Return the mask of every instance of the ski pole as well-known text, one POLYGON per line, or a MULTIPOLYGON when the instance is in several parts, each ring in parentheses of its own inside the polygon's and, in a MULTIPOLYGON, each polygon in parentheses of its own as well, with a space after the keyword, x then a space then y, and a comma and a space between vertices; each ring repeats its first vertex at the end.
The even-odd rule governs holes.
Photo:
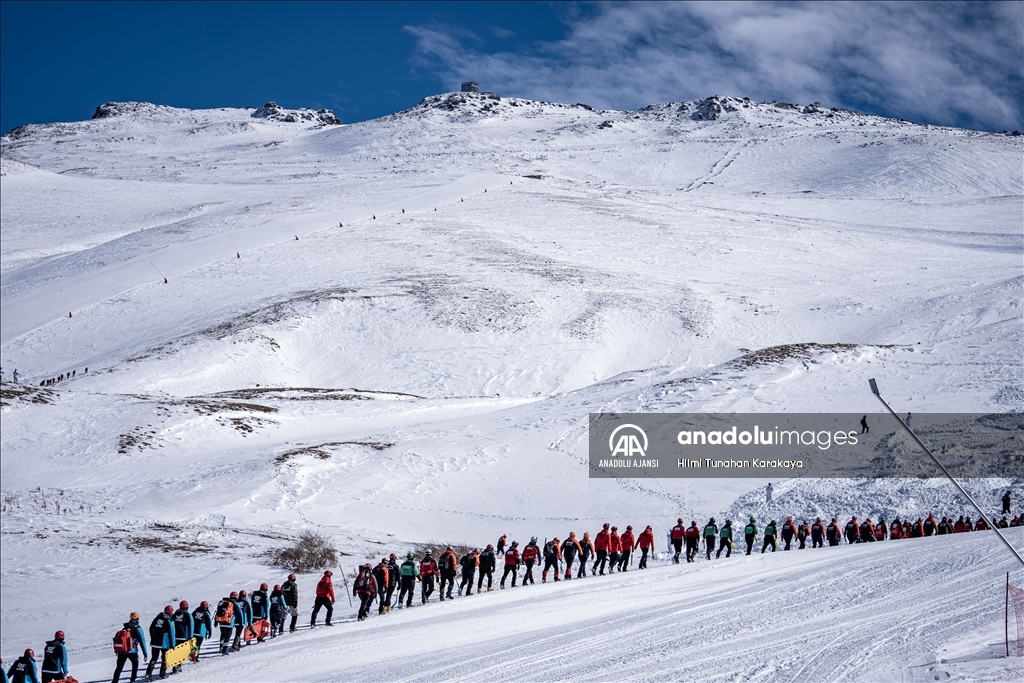
POLYGON ((1014 555, 1023 566, 1024 559, 1002 534, 997 525, 990 523, 987 516, 976 502, 954 478, 947 468, 942 464, 892 408, 880 395, 876 381, 872 377, 869 381, 869 385, 872 392, 900 424, 910 435, 921 449, 925 451, 951 482, 979 513, 981 519, 986 522, 986 526, 994 531, 999 538, 1014 555))
POLYGON ((346 589, 346 594, 351 609, 352 605, 351 594, 343 568, 339 564, 339 569, 341 572, 342 576, 346 589))

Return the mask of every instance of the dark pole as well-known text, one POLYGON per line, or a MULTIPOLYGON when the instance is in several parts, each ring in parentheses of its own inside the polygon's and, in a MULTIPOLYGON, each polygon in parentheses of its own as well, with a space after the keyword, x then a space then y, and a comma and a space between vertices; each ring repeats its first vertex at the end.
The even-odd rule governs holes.
POLYGON ((997 525, 992 522, 980 507, 961 485, 957 482, 947 468, 942 464, 892 408, 880 395, 876 382, 873 378, 868 380, 872 393, 876 396, 899 423, 910 435, 921 449, 925 451, 951 482, 979 513, 981 519, 985 521, 987 527, 993 530, 999 538, 1014 555, 1020 563, 1024 566, 1024 559, 1002 534, 997 525))

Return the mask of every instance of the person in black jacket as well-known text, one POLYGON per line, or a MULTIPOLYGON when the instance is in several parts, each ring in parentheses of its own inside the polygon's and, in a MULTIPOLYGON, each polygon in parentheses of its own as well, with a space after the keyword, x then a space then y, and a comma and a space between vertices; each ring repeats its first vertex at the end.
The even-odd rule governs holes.
POLYGON ((64 641, 64 632, 60 630, 55 633, 54 639, 46 642, 41 670, 42 676, 42 683, 49 683, 53 681, 61 681, 65 679, 68 673, 68 653, 64 641))
POLYGON ((492 591, 493 572, 495 571, 496 561, 493 544, 488 544, 485 550, 481 552, 479 559, 479 564, 478 593, 481 592, 485 576, 487 579, 487 590, 492 591))
POLYGON ((279 635, 283 635, 285 619, 288 609, 283 594, 283 590, 281 584, 276 584, 270 594, 269 601, 270 605, 269 610, 271 625, 271 637, 273 638, 279 635))
MULTIPOLYGON (((251 601, 252 619, 253 623, 263 620, 267 620, 269 616, 269 606, 268 593, 269 587, 267 583, 262 583, 259 589, 253 592, 250 599, 251 601)), ((260 635, 257 639, 258 644, 264 642, 265 638, 260 635)))
MULTIPOLYGON (((171 618, 174 625, 176 643, 180 644, 193 638, 194 624, 192 616, 188 610, 189 605, 187 601, 183 600, 179 604, 179 609, 175 611, 171 618)), ((172 673, 177 673, 181 671, 181 665, 177 665, 173 668, 172 673)))
POLYGON ((296 580, 297 576, 293 573, 288 576, 287 580, 281 587, 282 595, 291 615, 290 626, 290 632, 295 632, 298 615, 298 608, 299 592, 296 580))
POLYGON ((26 649, 22 657, 19 657, 10 668, 7 673, 11 683, 38 683, 39 680, 37 676, 34 658, 34 651, 31 649, 26 649))
POLYGON ((205 639, 213 635, 213 616, 210 611, 208 601, 203 600, 197 609, 192 612, 193 626, 193 636, 196 641, 195 653, 192 659, 198 661, 198 654, 205 639))
POLYGON ((151 623, 149 630, 151 643, 151 657, 147 667, 147 675, 151 680, 157 659, 161 660, 160 677, 165 678, 167 674, 166 652, 176 645, 176 636, 172 617, 174 610, 172 606, 167 605, 162 613, 158 614, 151 623))

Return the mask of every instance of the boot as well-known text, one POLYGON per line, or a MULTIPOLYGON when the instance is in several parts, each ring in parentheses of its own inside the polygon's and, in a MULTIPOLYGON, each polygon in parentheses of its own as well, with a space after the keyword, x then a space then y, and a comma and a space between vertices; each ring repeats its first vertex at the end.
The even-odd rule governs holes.
POLYGON ((493 589, 490 585, 487 589, 488 592, 491 592, 493 589))

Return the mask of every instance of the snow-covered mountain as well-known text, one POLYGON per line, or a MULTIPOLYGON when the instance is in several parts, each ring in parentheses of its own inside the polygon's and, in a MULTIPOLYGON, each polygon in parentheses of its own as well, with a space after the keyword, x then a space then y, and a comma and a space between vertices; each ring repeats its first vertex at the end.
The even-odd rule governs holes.
MULTIPOLYGON (((301 528, 316 527, 337 538, 351 562, 432 539, 485 543, 506 532, 520 538, 591 529, 606 519, 664 529, 679 516, 756 512, 759 480, 589 480, 585 428, 589 412, 878 412, 866 380, 875 376, 899 411, 938 412, 1024 411, 1022 137, 916 124, 826 108, 718 97, 622 112, 469 93, 446 93, 382 119, 345 126, 327 110, 249 109, 188 110, 143 103, 106 103, 92 121, 24 126, 2 137, 0 348, 6 380, 16 367, 26 388, 3 384, 3 654, 64 624, 83 634, 74 646, 104 652, 110 626, 131 609, 150 611, 181 592, 213 594, 267 573, 255 554, 301 528), (39 382, 73 372, 75 377, 45 388, 39 382)), ((904 482, 782 482, 775 503, 793 512, 874 513, 959 505, 942 485, 904 482)), ((970 482, 988 506, 1010 485, 1021 496, 1020 478, 970 482)))

